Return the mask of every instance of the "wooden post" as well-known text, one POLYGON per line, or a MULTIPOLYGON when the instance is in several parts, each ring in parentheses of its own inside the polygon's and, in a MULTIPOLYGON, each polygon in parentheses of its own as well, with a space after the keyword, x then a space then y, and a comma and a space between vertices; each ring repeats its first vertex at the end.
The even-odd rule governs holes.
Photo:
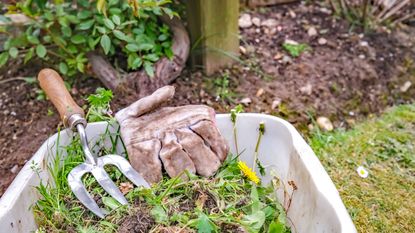
POLYGON ((192 46, 191 55, 190 59, 193 66, 197 66, 202 67, 208 76, 221 68, 235 62, 238 55, 239 47, 239 33, 238 29, 239 7, 239 0, 187 0, 186 3, 187 8, 188 24, 192 46))

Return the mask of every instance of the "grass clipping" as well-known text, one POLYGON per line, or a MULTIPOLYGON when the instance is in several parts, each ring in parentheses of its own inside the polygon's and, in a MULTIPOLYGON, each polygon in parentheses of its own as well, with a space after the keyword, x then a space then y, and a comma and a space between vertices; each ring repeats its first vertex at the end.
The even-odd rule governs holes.
MULTIPOLYGON (((184 172, 187 179, 165 177, 162 181, 148 189, 134 187, 115 167, 105 167, 108 173, 129 201, 130 206, 122 206, 105 192, 90 175, 85 175, 83 181, 88 191, 94 198, 100 207, 104 208, 108 214, 104 219, 100 219, 94 215, 81 204, 72 193, 68 185, 66 177, 73 168, 84 161, 82 149, 78 138, 74 138, 70 145, 63 148, 67 155, 59 165, 58 161, 62 161, 61 151, 57 151, 57 161, 50 171, 54 185, 41 185, 37 188, 42 196, 33 209, 39 228, 37 232, 183 232, 198 232, 202 233, 219 232, 268 232, 272 233, 291 232, 286 225, 286 217, 284 209, 277 200, 275 183, 265 187, 260 182, 254 171, 236 157, 230 154, 215 176, 207 178, 184 172)), ((115 148, 120 139, 118 133, 112 134, 108 130, 93 149, 98 155, 111 154, 115 153, 115 148), (112 144, 109 148, 104 148, 104 138, 111 140, 112 144)))

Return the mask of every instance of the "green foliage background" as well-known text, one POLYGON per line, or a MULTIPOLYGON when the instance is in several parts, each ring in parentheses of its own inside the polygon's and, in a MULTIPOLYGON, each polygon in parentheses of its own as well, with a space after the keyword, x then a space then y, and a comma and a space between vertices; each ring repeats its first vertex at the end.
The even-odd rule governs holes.
MULTIPOLYGON (((85 73, 87 62, 87 52, 98 51, 110 57, 112 62, 118 67, 123 66, 122 61, 127 60, 127 64, 123 67, 129 70, 145 69, 149 76, 154 76, 153 63, 165 56, 169 58, 173 56, 171 48, 171 38, 169 28, 157 20, 157 16, 165 14, 171 17, 178 15, 166 6, 171 0, 139 0, 133 1, 109 0, 98 0, 96 5, 87 0, 71 1, 59 1, 49 2, 45 0, 27 0, 8 7, 10 13, 22 13, 31 19, 24 29, 24 33, 15 34, 11 33, 13 25, 1 27, 0 32, 6 33, 8 37, 3 46, 5 50, 0 56, 0 66, 5 65, 9 59, 23 59, 25 63, 36 57, 45 61, 60 71, 63 75, 72 76, 78 73, 85 73)), ((9 21, 6 14, 0 17, 2 21, 9 21)))

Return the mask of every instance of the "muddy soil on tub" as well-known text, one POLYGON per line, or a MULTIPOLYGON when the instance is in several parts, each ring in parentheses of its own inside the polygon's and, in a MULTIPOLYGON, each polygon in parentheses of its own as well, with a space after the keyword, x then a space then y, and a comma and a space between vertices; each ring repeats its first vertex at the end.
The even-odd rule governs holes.
MULTIPOLYGON (((251 10, 247 9, 241 11, 241 15, 246 13, 257 22, 249 27, 240 29, 242 38, 240 42, 241 62, 210 77, 206 77, 199 71, 186 70, 175 82, 176 92, 172 105, 193 104, 206 104, 213 107, 219 112, 227 112, 238 103, 244 104, 246 112, 261 112, 283 117, 293 123, 304 132, 308 130, 307 125, 311 124, 310 117, 326 116, 334 123, 335 127, 347 127, 354 124, 361 117, 380 112, 389 105, 415 101, 415 28, 407 25, 395 31, 381 29, 363 35, 361 29, 350 30, 350 25, 345 21, 332 16, 328 8, 315 3, 308 5, 299 3, 251 10), (281 46, 286 39, 309 45, 311 50, 296 58, 291 57, 281 46)), ((38 71, 48 64, 29 64, 25 66, 19 63, 6 65, 0 71, 0 197, 25 163, 49 136, 56 132, 59 121, 56 111, 48 100, 36 100, 39 96, 39 88, 37 83, 28 83, 17 77, 35 77, 38 71)), ((76 80, 71 92, 79 104, 84 105, 86 96, 102 85, 98 80, 89 77, 76 80)), ((126 105, 125 101, 115 99, 113 106, 114 111, 126 105)))

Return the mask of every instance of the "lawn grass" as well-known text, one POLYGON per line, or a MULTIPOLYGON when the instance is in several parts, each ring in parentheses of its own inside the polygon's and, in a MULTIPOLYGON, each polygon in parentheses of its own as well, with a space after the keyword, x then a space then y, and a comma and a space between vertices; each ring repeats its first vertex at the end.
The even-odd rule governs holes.
POLYGON ((415 228, 415 104, 398 106, 390 109, 378 118, 367 120, 357 125, 350 131, 338 130, 334 132, 326 132, 314 131, 310 139, 309 143, 319 158, 335 184, 340 193, 341 197, 355 224, 358 232, 412 232, 415 228), (369 176, 365 178, 360 177, 356 171, 358 166, 364 166, 369 172, 369 176))

